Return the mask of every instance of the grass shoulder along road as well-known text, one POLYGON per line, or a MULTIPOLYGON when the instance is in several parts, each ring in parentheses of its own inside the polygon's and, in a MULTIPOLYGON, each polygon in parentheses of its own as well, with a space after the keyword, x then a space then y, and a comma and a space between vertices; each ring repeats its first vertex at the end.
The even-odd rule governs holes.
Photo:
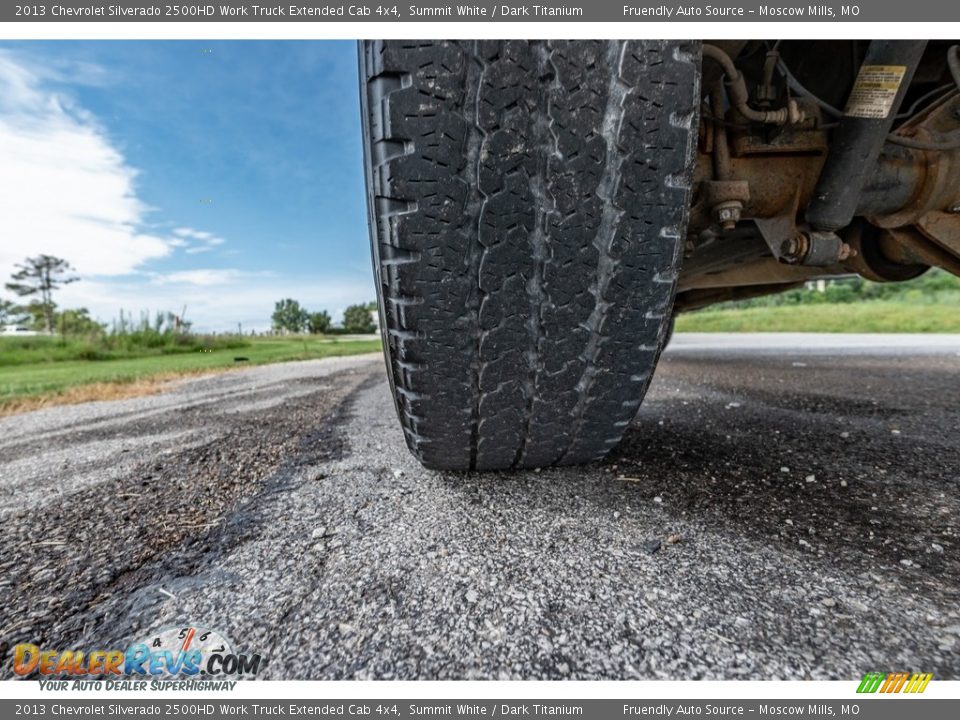
POLYGON ((821 332, 844 333, 960 333, 960 305, 869 301, 856 303, 828 303, 731 308, 717 307, 677 315, 676 332, 821 332))
POLYGON ((201 346, 190 352, 160 353, 104 359, 73 359, 64 347, 58 349, 55 338, 37 338, 34 346, 20 338, 0 338, 0 415, 51 405, 135 396, 158 391, 166 381, 182 376, 261 364, 378 352, 381 348, 380 339, 346 339, 308 336, 297 337, 244 338, 242 343, 229 343, 230 347, 213 345, 207 348, 201 346))

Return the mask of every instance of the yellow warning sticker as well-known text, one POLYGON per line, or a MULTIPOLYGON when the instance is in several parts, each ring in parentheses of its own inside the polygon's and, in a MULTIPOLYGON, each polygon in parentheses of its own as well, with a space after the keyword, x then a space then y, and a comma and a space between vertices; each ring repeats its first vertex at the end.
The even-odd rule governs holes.
POLYGON ((845 115, 852 117, 878 119, 886 118, 890 113, 906 71, 906 66, 864 65, 860 69, 845 110, 845 115))

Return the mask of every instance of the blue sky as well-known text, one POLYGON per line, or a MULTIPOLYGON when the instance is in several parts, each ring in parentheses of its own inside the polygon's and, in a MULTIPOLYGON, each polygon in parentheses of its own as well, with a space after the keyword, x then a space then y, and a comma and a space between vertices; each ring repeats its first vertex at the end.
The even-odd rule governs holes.
POLYGON ((267 329, 274 301, 290 295, 311 309, 328 309, 336 318, 348 304, 373 300, 362 170, 355 44, 336 41, 104 41, 0 42, 0 219, 0 273, 5 279, 13 263, 42 251, 70 259, 83 280, 62 290, 59 300, 63 306, 85 306, 104 321, 116 317, 121 308, 131 312, 187 309, 187 316, 200 330, 267 329))

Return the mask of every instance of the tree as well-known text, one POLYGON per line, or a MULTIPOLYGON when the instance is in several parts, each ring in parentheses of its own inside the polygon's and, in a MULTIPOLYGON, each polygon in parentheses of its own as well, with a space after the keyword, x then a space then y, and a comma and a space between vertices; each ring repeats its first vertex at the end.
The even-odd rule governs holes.
POLYGON ((23 309, 12 302, 7 300, 0 300, 0 326, 9 324, 14 325, 24 321, 24 314, 23 309))
POLYGON ((365 334, 372 333, 376 330, 371 309, 369 304, 365 305, 353 305, 346 308, 343 323, 345 331, 350 333, 365 334))
POLYGON ((52 298, 54 291, 67 284, 77 281, 79 277, 66 277, 73 269, 66 260, 50 255, 42 254, 35 257, 27 258, 23 264, 18 264, 14 267, 20 268, 11 275, 13 282, 6 283, 6 288, 25 298, 40 294, 39 305, 43 312, 44 328, 48 333, 53 331, 55 305, 52 298))
POLYGON ((308 321, 308 313, 297 301, 287 298, 276 303, 274 311, 272 315, 272 322, 275 330, 294 333, 302 332, 306 326, 308 321))
POLYGON ((331 326, 332 322, 330 315, 325 311, 318 311, 320 312, 309 313, 307 325, 308 329, 311 334, 322 334, 328 332, 331 326))
MULTIPOLYGON (((40 301, 35 301, 20 307, 21 315, 19 322, 28 326, 31 330, 38 331, 44 331, 46 327, 46 308, 40 301)), ((54 304, 54 316, 56 313, 56 305, 54 304)))
POLYGON ((86 308, 80 308, 76 309, 69 309, 56 313, 55 321, 59 332, 64 335, 101 335, 104 331, 104 325, 90 317, 89 312, 86 308))

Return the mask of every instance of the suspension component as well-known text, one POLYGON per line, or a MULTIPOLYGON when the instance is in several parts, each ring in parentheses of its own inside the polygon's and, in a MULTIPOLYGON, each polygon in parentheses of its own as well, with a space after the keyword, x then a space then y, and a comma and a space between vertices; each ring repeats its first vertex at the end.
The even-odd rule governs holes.
POLYGON ((780 249, 780 259, 789 264, 796 264, 819 267, 828 267, 847 259, 853 251, 836 233, 820 231, 797 232, 793 237, 783 240, 780 249))
POLYGON ((748 182, 741 180, 717 180, 705 183, 706 201, 711 208, 713 215, 714 222, 719 225, 726 231, 732 231, 741 218, 742 210, 750 198, 748 182))
POLYGON ((739 114, 749 121, 777 125, 797 124, 805 120, 806 116, 794 100, 789 100, 786 107, 776 110, 755 110, 749 106, 749 92, 743 76, 727 53, 715 45, 703 44, 703 57, 717 62, 721 67, 726 78, 726 89, 731 104, 739 114))
POLYGON ((896 115, 926 46, 926 41, 884 41, 871 41, 833 141, 813 198, 806 212, 807 222, 817 230, 836 231, 848 226, 855 216, 862 189, 873 172, 885 140, 891 129, 896 115))

